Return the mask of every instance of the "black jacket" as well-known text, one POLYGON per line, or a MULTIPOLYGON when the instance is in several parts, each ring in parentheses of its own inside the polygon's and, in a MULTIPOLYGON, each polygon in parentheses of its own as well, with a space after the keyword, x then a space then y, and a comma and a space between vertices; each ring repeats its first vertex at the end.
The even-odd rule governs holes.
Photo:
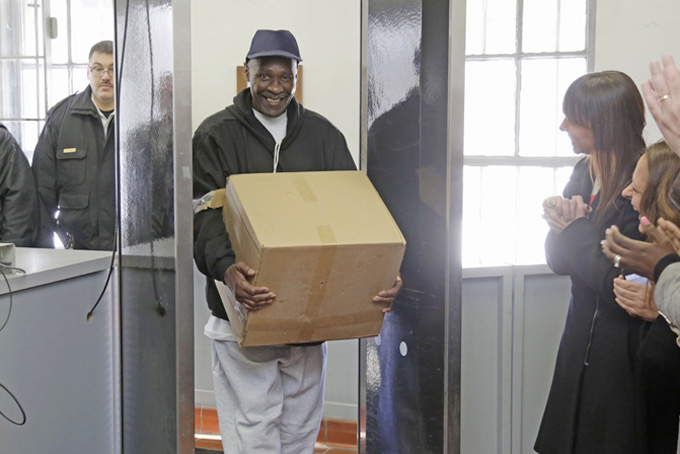
MULTIPOLYGON (((598 208, 596 198, 593 215, 573 221, 558 235, 549 232, 546 242, 546 255, 549 266, 557 274, 570 276, 572 285, 566 323, 559 347, 551 388, 534 450, 541 454, 618 454, 637 453, 636 442, 639 433, 635 423, 634 373, 642 320, 628 315, 615 301, 613 290, 613 279, 622 271, 614 268, 601 251, 600 241, 605 238, 605 229, 616 224, 626 237, 640 239, 641 235, 638 231, 638 215, 629 201, 619 196, 614 209, 607 213, 603 222, 596 224, 592 217, 598 208)), ((592 190, 586 160, 581 160, 576 166, 564 193, 566 199, 578 194, 588 201, 592 190)))
POLYGON ((13 243, 17 246, 24 247, 32 246, 38 231, 38 201, 34 181, 28 161, 19 145, 4 125, 0 124, 0 242, 13 243))
MULTIPOLYGON (((243 173, 272 173, 275 142, 269 131, 255 118, 252 109, 252 99, 249 89, 244 89, 234 99, 234 104, 204 120, 195 132, 193 143, 194 198, 198 199, 213 190, 224 188, 228 175, 243 173)), ((305 109, 293 98, 287 109, 287 133, 281 144, 278 171, 301 171, 352 170, 356 168, 342 133, 326 119, 318 114, 305 109)), ((228 319, 213 280, 223 280, 227 268, 238 260, 235 256, 219 210, 210 209, 194 214, 194 256, 198 269, 207 276, 207 299, 209 307, 214 315, 223 319, 228 319)))
POLYGON ((678 421, 680 414, 680 349, 676 342, 677 336, 671 329, 663 316, 658 316, 656 320, 652 323, 645 335, 639 350, 637 373, 638 411, 639 425, 645 435, 639 439, 637 454, 676 454, 678 442, 678 421))
POLYGON ((40 209, 40 230, 37 245, 41 247, 53 247, 53 235, 56 231, 64 243, 72 242, 74 248, 109 250, 113 248, 116 215, 115 194, 115 157, 114 121, 110 121, 107 134, 105 134, 98 112, 91 99, 92 93, 89 85, 84 91, 66 98, 51 109, 35 150, 32 167, 39 195, 40 209), (60 214, 55 222, 57 210, 60 214))

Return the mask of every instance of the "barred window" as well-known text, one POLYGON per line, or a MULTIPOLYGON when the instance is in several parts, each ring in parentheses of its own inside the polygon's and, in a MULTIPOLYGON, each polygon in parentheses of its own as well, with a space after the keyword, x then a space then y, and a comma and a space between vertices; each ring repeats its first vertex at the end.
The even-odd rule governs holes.
POLYGON ((45 120, 46 114, 50 107, 63 98, 86 87, 88 83, 86 71, 90 46, 104 39, 114 39, 114 6, 112 0, 62 0, 50 2, 46 0, 0 0, 0 15, 3 25, 0 30, 0 120, 15 137, 30 161, 45 120))
POLYGON ((546 223, 541 219, 543 199, 551 195, 560 194, 579 156, 574 155, 568 136, 558 129, 563 118, 562 98, 571 82, 588 71, 591 60, 593 7, 591 0, 574 0, 567 2, 559 0, 467 0, 465 99, 464 190, 463 215, 463 266, 495 265, 510 263, 544 263, 543 241, 548 230, 546 223))

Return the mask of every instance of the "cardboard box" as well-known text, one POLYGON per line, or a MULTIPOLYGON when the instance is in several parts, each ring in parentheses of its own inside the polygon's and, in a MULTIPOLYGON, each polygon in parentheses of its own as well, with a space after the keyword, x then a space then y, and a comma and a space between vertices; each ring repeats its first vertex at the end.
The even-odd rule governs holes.
POLYGON ((405 240, 378 194, 365 174, 359 171, 334 171, 263 174, 242 174, 230 176, 227 183, 223 216, 237 260, 248 263, 257 272, 252 285, 267 287, 277 296, 274 303, 258 311, 249 312, 236 301, 232 292, 224 284, 216 282, 233 329, 241 346, 269 345, 367 337, 379 334, 384 316, 381 305, 371 302, 379 291, 391 288, 398 273, 405 250, 405 240))

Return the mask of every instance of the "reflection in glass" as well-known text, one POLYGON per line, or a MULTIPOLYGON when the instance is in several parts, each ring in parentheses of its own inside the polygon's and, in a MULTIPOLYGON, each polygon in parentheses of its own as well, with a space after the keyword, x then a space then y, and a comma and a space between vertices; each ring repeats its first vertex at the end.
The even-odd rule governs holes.
POLYGON ((507 54, 516 52, 516 2, 507 0, 490 0, 485 2, 473 1, 467 1, 466 36, 466 55, 495 54, 507 54))
POLYGON ((562 101, 566 90, 573 81, 586 72, 587 64, 585 58, 567 58, 558 59, 525 60, 522 64, 522 69, 520 103, 520 121, 519 152, 521 156, 573 156, 573 150, 567 135, 560 131, 559 127, 564 117, 562 110, 562 101))
POLYGON ((489 155, 502 156, 513 156, 515 152, 515 93, 516 75, 515 62, 511 60, 495 60, 491 61, 470 61, 466 63, 465 112, 465 154, 469 156, 489 155))

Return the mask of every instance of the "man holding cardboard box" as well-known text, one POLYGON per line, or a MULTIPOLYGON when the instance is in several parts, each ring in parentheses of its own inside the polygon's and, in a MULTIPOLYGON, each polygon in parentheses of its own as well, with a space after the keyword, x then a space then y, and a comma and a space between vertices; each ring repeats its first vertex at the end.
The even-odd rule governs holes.
MULTIPOLYGON (((250 87, 237 94, 232 105, 206 119, 198 128, 193 139, 194 197, 198 199, 194 216, 195 258, 199 270, 208 277, 207 298, 212 314, 205 328, 205 334, 212 339, 214 383, 220 427, 225 453, 311 453, 318 433, 322 412, 326 351, 324 343, 239 348, 214 280, 223 281, 232 291, 237 301, 248 311, 257 311, 276 302, 276 295, 265 287, 254 287, 249 281, 256 271, 236 257, 223 223, 221 210, 208 208, 211 197, 224 186, 228 176, 235 174, 304 171, 356 170, 343 134, 323 117, 302 107, 294 98, 298 64, 301 60, 296 40, 288 30, 257 30, 246 58, 245 72, 250 87)), ((398 277, 393 288, 380 292, 372 301, 389 309, 401 286, 401 281, 398 277)))

